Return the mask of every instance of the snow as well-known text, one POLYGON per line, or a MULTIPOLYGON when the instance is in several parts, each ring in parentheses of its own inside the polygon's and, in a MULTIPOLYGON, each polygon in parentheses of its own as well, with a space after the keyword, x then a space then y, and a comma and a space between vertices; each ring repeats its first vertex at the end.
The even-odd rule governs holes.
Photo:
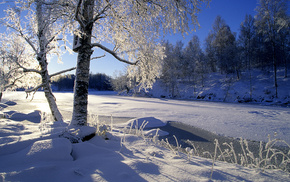
POLYGON ((144 135, 147 136, 154 137, 155 135, 162 136, 167 136, 170 134, 168 132, 156 129, 151 129, 146 131, 144 131, 144 135))
MULTIPOLYGON (((195 86, 193 82, 189 83, 178 83, 176 90, 176 98, 183 99, 199 100, 208 101, 222 101, 234 103, 239 102, 245 103, 246 102, 257 104, 268 105, 279 105, 286 106, 290 107, 290 80, 289 75, 286 79, 284 76, 284 69, 277 70, 278 94, 278 98, 275 98, 275 88, 273 82, 273 73, 259 70, 252 70, 251 73, 248 71, 241 73, 240 79, 237 79, 236 74, 231 74, 227 75, 218 73, 210 73, 205 75, 204 85, 198 82, 195 86), (250 100, 250 85, 252 84, 252 100, 250 100), (252 78, 252 83, 250 81, 250 74, 252 78)), ((149 93, 151 95, 158 98, 163 97, 169 98, 171 93, 165 89, 161 81, 156 81, 153 88, 149 93)))
POLYGON ((141 128, 145 129, 161 127, 166 125, 167 124, 158 119, 154 117, 142 117, 140 118, 136 118, 132 119, 127 122, 123 124, 119 124, 118 126, 121 126, 129 128, 136 128, 140 129, 141 128))
MULTIPOLYGON (((210 181, 212 165, 212 160, 195 156, 188 158, 187 154, 179 152, 177 156, 170 150, 163 147, 152 140, 131 134, 123 134, 121 126, 131 127, 131 123, 140 125, 144 120, 148 121, 144 133, 155 135, 158 129, 153 127, 162 126, 168 121, 178 121, 223 135, 235 137, 243 137, 253 140, 267 140, 267 135, 277 132, 277 136, 289 143, 289 120, 290 112, 289 108, 263 106, 244 104, 214 103, 198 101, 187 101, 151 98, 143 98, 125 97, 113 95, 96 95, 89 95, 89 111, 90 115, 114 116, 113 130, 106 134, 109 140, 105 140, 102 136, 95 136, 90 141, 72 144, 68 139, 59 137, 60 132, 66 130, 72 109, 72 93, 55 93, 60 110, 64 115, 67 123, 58 122, 54 123, 50 122, 49 117, 42 114, 44 111, 48 111, 48 106, 42 92, 36 93, 34 101, 25 100, 25 92, 6 92, 0 107, 1 112, 11 114, 11 118, 0 118, 0 181, 109 181, 210 181), (126 121, 121 124, 122 118, 133 118, 126 121), (7 104, 8 100, 16 103, 13 105, 7 104)), ((213 170, 212 181, 290 181, 289 173, 278 170, 264 170, 247 168, 239 165, 216 161, 213 170)), ((110 117, 103 117, 106 123, 110 124, 110 117)), ((91 116, 91 122, 95 122, 91 116)))
POLYGON ((27 151, 24 150, 27 157, 30 161, 34 160, 39 162, 40 161, 53 161, 72 160, 72 156, 70 156, 70 153, 72 149, 72 145, 71 144, 67 139, 61 138, 55 138, 53 139, 42 140, 34 142, 32 146, 27 148, 26 147, 27 151))

